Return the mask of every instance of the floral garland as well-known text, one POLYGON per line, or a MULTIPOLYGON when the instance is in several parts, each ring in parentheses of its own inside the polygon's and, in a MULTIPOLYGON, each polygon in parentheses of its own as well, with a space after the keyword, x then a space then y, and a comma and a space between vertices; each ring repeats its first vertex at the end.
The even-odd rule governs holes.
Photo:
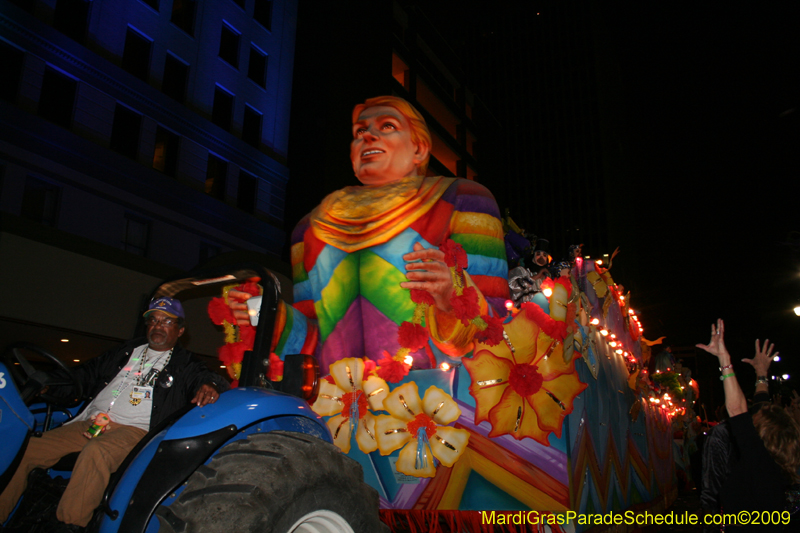
MULTIPOLYGON (((468 257, 462 246, 447 238, 439 248, 445 254, 445 262, 450 269, 454 290, 449 299, 454 314, 464 326, 474 325, 477 329, 476 341, 493 346, 499 344, 503 339, 503 318, 480 313, 480 305, 478 293, 475 287, 467 287, 464 271, 468 266, 468 257)), ((407 375, 412 366, 404 361, 409 354, 426 346, 430 336, 427 328, 423 323, 424 317, 429 306, 436 305, 433 297, 428 291, 411 289, 411 299, 416 305, 411 322, 405 320, 398 329, 398 340, 400 348, 393 357, 387 350, 383 352, 384 357, 378 361, 379 365, 376 371, 379 377, 391 383, 397 383, 407 375)))
MULTIPOLYGON (((238 325, 229 304, 232 301, 241 303, 247 300, 230 296, 230 291, 234 290, 247 293, 253 296, 260 296, 262 291, 255 278, 243 284, 224 286, 221 297, 214 297, 209 303, 207 310, 209 317, 215 325, 223 326, 225 334, 225 344, 218 349, 218 358, 225 365, 234 387, 238 386, 238 381, 241 371, 241 363, 245 351, 252 350, 255 338, 256 328, 249 324, 238 325)), ((273 374, 282 375, 282 361, 274 354, 270 354, 270 379, 273 379, 273 374)))

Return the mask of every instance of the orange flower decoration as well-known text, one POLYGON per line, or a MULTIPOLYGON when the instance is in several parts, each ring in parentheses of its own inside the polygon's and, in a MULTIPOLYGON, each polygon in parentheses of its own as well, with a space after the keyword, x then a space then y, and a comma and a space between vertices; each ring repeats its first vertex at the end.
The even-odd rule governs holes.
POLYGON ((470 393, 476 399, 475 425, 487 420, 493 427, 488 437, 497 437, 508 434, 519 440, 529 437, 546 446, 551 432, 560 438, 564 417, 572 412, 574 398, 588 386, 578 379, 573 360, 568 363, 563 360, 563 345, 544 333, 538 324, 529 318, 526 313, 519 313, 511 322, 505 325, 506 341, 494 346, 479 343, 472 358, 465 358, 463 362, 472 379, 470 393))

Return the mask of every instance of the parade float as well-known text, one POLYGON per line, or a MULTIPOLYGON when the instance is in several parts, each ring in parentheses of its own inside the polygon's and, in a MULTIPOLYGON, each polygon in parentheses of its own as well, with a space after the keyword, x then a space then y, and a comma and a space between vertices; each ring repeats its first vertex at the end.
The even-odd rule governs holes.
MULTIPOLYGON (((312 408, 325 419, 337 446, 363 466, 365 480, 379 492, 383 521, 397 531, 479 530, 490 521, 496 531, 522 531, 522 526, 555 531, 583 531, 594 523, 580 524, 577 517, 569 523, 555 521, 569 511, 588 517, 629 510, 658 512, 671 505, 677 490, 675 463, 682 464, 681 451, 673 445, 673 421, 682 419, 697 386, 692 379, 688 388, 678 369, 655 359, 648 365, 652 343, 643 337, 643 327, 630 305, 630 297, 599 262, 577 256, 564 276, 545 281, 540 292, 518 307, 507 301, 507 317, 466 317, 486 324, 471 354, 454 358, 442 352, 424 331, 425 299, 415 303, 416 308, 396 354, 386 354, 378 363, 366 358, 345 358, 331 364, 312 408), (518 511, 538 511, 540 524, 520 523, 518 511), (412 353, 425 353, 429 368, 415 369, 412 353)), ((248 326, 237 327, 225 304, 230 288, 258 295, 258 286, 253 283, 228 288, 210 309, 212 318, 226 328, 228 342, 220 352, 234 379, 237 371, 236 361, 254 335, 248 326)), ((462 275, 457 258, 451 261, 455 279, 462 275)), ((271 369, 279 369, 279 357, 273 353, 271 369)), ((468 270, 469 256, 460 263, 468 270)))
MULTIPOLYGON (((631 510, 663 511, 676 496, 672 420, 683 408, 679 393, 647 376, 648 341, 627 296, 601 262, 586 258, 573 246, 570 261, 528 301, 516 307, 508 298, 507 267, 499 210, 488 190, 472 181, 425 176, 430 138, 421 115, 401 99, 382 97, 355 108, 351 157, 357 176, 367 187, 349 187, 331 195, 294 230, 292 242, 294 305, 281 303, 277 312, 268 372, 271 380, 280 380, 280 363, 287 353, 314 353, 322 371, 321 388, 311 408, 324 419, 338 448, 362 466, 365 481, 379 493, 382 520, 395 531, 584 531, 592 524, 557 519, 570 512, 584 516, 631 510), (446 264, 449 304, 414 283, 413 271, 433 270, 437 263, 446 264), (408 165, 402 172, 384 164, 386 152, 408 165), (546 516, 535 524, 519 522, 519 516, 546 516)), ((208 308, 213 321, 226 329, 228 342, 219 353, 233 377, 254 333, 228 312, 259 292, 253 283, 229 288, 208 308)))

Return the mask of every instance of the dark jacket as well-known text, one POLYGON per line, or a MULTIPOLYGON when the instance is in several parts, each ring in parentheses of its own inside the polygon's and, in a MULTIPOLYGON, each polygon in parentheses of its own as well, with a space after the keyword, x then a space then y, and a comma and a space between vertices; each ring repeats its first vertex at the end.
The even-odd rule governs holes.
MULTIPOLYGON (((150 425, 151 429, 179 409, 188 404, 202 384, 213 385, 220 393, 229 389, 229 384, 220 376, 212 372, 190 352, 176 344, 169 362, 159 376, 159 380, 154 386, 152 411, 150 425), (161 385, 166 375, 173 376, 172 384, 169 388, 161 385)), ((146 338, 137 338, 113 348, 101 355, 73 369, 75 376, 83 385, 86 404, 97 396, 122 369, 127 362, 135 348, 147 343, 146 338)))

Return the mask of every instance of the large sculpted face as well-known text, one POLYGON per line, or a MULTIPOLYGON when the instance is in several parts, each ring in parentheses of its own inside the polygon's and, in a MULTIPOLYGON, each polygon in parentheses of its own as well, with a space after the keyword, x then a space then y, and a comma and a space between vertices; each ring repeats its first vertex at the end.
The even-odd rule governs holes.
POLYGON ((363 185, 384 185, 417 173, 417 167, 427 154, 427 147, 417 145, 412 141, 409 123, 406 117, 397 109, 387 106, 377 106, 364 109, 359 115, 358 119, 353 125, 353 139, 351 143, 351 159, 356 176, 363 185))

